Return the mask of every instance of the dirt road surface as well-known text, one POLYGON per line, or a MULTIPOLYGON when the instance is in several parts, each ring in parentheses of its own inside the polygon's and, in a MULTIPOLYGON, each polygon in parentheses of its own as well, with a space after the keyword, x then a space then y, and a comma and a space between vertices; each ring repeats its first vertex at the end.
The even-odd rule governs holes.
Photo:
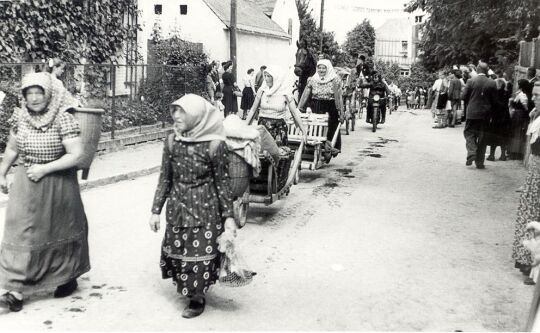
MULTIPOLYGON (((376 330, 513 331, 523 329, 534 287, 523 285, 521 276, 514 268, 510 257, 516 208, 519 194, 515 191, 524 180, 525 171, 518 161, 487 162, 486 171, 465 166, 463 128, 434 130, 429 111, 394 112, 377 133, 372 133, 363 121, 352 135, 345 136, 343 153, 320 171, 302 171, 301 183, 293 188, 288 198, 269 207, 254 205, 250 211, 248 224, 240 231, 239 245, 249 266, 258 273, 251 285, 240 288, 212 287, 205 313, 196 319, 186 320, 179 315, 187 302, 177 295, 170 281, 160 279, 159 252, 163 229, 156 235, 147 225, 157 174, 84 192, 83 197, 89 220, 92 270, 81 279, 79 291, 67 299, 56 300, 47 295, 30 298, 20 313, 0 314, 0 330, 4 332, 15 330, 153 330, 376 330)), ((0 212, 0 228, 6 213, 3 208, 0 212)))

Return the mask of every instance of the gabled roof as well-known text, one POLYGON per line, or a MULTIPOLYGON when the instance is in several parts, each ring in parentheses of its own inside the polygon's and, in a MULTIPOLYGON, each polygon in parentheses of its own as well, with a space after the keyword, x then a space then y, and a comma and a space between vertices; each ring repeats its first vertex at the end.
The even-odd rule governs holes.
MULTIPOLYGON (((248 0, 237 0, 237 27, 238 31, 256 33, 284 38, 291 38, 279 25, 264 14, 262 9, 255 4, 248 0)), ((203 0, 207 5, 224 24, 229 28, 230 26, 230 12, 231 0, 203 0)))
POLYGON ((253 3, 262 9, 264 13, 265 14, 270 17, 272 16, 276 3, 277 0, 248 0, 253 3))
POLYGON ((376 29, 376 33, 377 39, 382 40, 388 39, 389 40, 409 40, 410 28, 412 26, 412 22, 406 17, 402 18, 395 18, 389 19, 382 25, 376 29))

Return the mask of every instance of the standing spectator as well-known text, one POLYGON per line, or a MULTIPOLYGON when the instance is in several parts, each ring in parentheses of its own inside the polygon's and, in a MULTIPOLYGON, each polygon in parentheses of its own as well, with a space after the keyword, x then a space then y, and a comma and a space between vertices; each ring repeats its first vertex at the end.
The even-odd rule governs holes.
POLYGON ((500 146, 501 150, 500 161, 506 161, 506 151, 510 124, 510 120, 505 82, 501 77, 495 80, 497 88, 495 104, 493 110, 492 118, 489 126, 488 135, 486 139, 488 145, 490 145, 490 153, 487 160, 491 161, 495 161, 495 151, 497 146, 500 146))
POLYGON ((524 91, 528 99, 528 109, 531 110, 534 108, 534 103, 532 99, 532 92, 535 82, 539 81, 538 80, 538 77, 536 75, 536 69, 533 67, 529 67, 527 71, 527 79, 529 83, 527 87, 526 91, 524 91))
POLYGON ((223 87, 223 103, 225 107, 224 117, 230 114, 238 114, 238 104, 237 97, 235 93, 237 86, 234 76, 232 73, 233 65, 232 61, 228 61, 222 64, 224 71, 222 78, 224 86, 223 87))
POLYGON ((215 92, 221 92, 220 78, 219 69, 219 61, 213 61, 211 64, 211 70, 210 74, 215 86, 215 92))
POLYGON ((256 74, 255 81, 255 92, 258 92, 259 88, 260 89, 264 82, 264 71, 266 70, 267 66, 264 65, 260 67, 260 71, 256 74))
POLYGON ((83 146, 78 123, 66 109, 75 106, 65 98, 69 94, 62 84, 47 72, 27 74, 22 80, 22 95, 25 101, 25 107, 15 111, 10 121, 11 130, 5 154, 0 165, 0 189, 3 193, 8 194, 6 175, 18 157, 21 164, 15 169, 13 186, 9 191, 9 199, 5 221, 3 238, 0 249, 0 287, 7 291, 0 299, 13 313, 23 308, 23 294, 42 292, 55 287, 54 298, 70 296, 78 288, 77 278, 90 270, 88 246, 88 226, 78 184, 76 166, 83 157, 83 146))
POLYGON ((216 84, 212 76, 213 68, 214 68, 212 63, 209 67, 207 71, 206 82, 206 91, 210 102, 214 104, 216 92, 216 84))
MULTIPOLYGON (((529 275, 533 261, 530 251, 523 246, 523 240, 534 237, 526 229, 527 224, 534 221, 540 221, 540 125, 540 117, 537 117, 532 123, 527 133, 531 136, 530 145, 531 154, 529 160, 528 173, 526 179, 520 198, 515 226, 515 230, 512 257, 515 261, 515 268, 519 269, 524 275, 529 275)), ((537 110, 540 110, 540 83, 536 83, 533 89, 533 99, 537 110)), ((530 276, 525 281, 526 284, 534 284, 530 276)))
POLYGON ((510 128, 510 139, 508 148, 509 158, 512 160, 520 160, 524 158, 525 145, 526 139, 526 132, 529 122, 528 98, 525 92, 528 88, 530 84, 525 78, 518 81, 518 89, 515 98, 510 98, 510 117, 511 121, 510 128))
POLYGON ((448 97, 448 93, 449 83, 447 77, 447 73, 443 72, 440 76, 441 82, 438 88, 438 95, 436 99, 436 120, 437 124, 432 128, 437 129, 442 129, 447 127, 448 123, 448 111, 447 104, 449 100, 448 97))
POLYGON ((437 105, 440 91, 442 88, 443 81, 445 77, 445 76, 443 71, 439 71, 438 76, 438 78, 434 83, 431 89, 431 97, 432 95, 431 102, 432 102, 431 106, 431 110, 432 116, 435 122, 437 122, 436 116, 437 112, 437 105))
POLYGON ((255 92, 253 80, 254 69, 250 68, 247 72, 247 74, 244 78, 244 87, 242 93, 241 105, 240 107, 243 111, 242 119, 245 120, 248 112, 251 108, 255 99, 255 92))
POLYGON ((451 103, 451 110, 449 114, 449 127, 454 127, 460 121, 460 117, 458 115, 458 110, 460 107, 461 102, 462 84, 458 77, 457 70, 451 73, 450 78, 448 97, 451 103))
POLYGON ((496 85, 494 81, 486 76, 488 69, 487 63, 480 62, 477 69, 478 75, 468 81, 464 90, 462 98, 468 106, 464 134, 466 142, 467 153, 466 164, 468 167, 474 161, 477 169, 485 169, 484 163, 486 147, 485 136, 486 131, 491 115, 493 106, 495 105, 496 85))

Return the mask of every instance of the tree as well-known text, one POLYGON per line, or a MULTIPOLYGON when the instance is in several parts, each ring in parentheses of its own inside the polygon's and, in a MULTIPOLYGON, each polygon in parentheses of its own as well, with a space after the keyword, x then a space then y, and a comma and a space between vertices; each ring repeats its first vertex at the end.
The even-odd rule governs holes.
POLYGON ((380 59, 376 59, 374 62, 374 69, 379 72, 382 76, 387 82, 389 85, 391 81, 395 83, 399 82, 401 70, 401 68, 398 63, 392 62, 386 62, 380 59))
MULTIPOLYGON (((320 43, 320 31, 315 19, 313 16, 310 6, 310 0, 295 0, 299 14, 300 24, 300 39, 306 41, 309 49, 313 52, 319 53, 320 43)), ((323 31, 323 53, 327 54, 331 59, 335 66, 341 65, 347 61, 346 56, 335 39, 335 35, 333 32, 323 31)))
POLYGON ((117 55, 126 41, 132 39, 138 26, 124 24, 124 15, 136 14, 136 0, 101 0, 97 1, 77 0, 18 0, 8 2, 0 1, 0 31, 2 35, 0 39, 0 62, 24 62, 59 57, 66 61, 76 61, 83 57, 92 62, 98 63, 115 61, 117 55))
POLYGON ((437 78, 437 74, 430 71, 424 67, 422 63, 415 63, 411 65, 410 72, 410 76, 400 78, 398 85, 403 90, 420 86, 426 88, 430 88, 434 82, 437 78))
POLYGON ((420 8, 430 14, 423 27, 423 39, 420 46, 423 52, 421 58, 425 66, 432 71, 447 65, 462 64, 472 61, 483 60, 493 65, 504 67, 516 61, 519 49, 518 42, 525 37, 532 38, 532 27, 537 27, 540 23, 540 12, 538 8, 538 0, 476 0, 458 1, 422 0, 411 0, 405 9, 410 12, 420 8))
POLYGON ((360 54, 365 54, 369 57, 373 56, 375 49, 375 30, 368 20, 364 19, 362 23, 356 25, 351 31, 347 32, 346 36, 346 40, 344 44, 343 43, 343 48, 348 55, 355 58, 360 54))

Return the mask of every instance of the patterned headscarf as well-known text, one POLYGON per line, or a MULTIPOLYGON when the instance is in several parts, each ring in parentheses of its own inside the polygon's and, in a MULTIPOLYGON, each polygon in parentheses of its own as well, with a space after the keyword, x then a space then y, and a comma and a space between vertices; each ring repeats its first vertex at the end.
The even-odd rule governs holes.
POLYGON ((223 116, 215 107, 202 97, 194 94, 187 94, 170 105, 173 106, 178 106, 182 108, 186 114, 186 128, 182 133, 175 125, 174 129, 175 133, 175 140, 187 142, 200 142, 216 140, 220 140, 225 141, 226 137, 223 122, 223 116))
POLYGON ((318 67, 319 65, 323 65, 327 68, 327 72, 323 78, 320 77, 318 71, 313 77, 314 79, 322 83, 326 83, 331 81, 335 79, 337 75, 330 60, 326 59, 322 59, 318 61, 317 66, 318 67))
MULTIPOLYGON (((273 84, 270 89, 266 84, 265 80, 262 88, 264 91, 265 96, 270 97, 276 95, 285 95, 287 96, 292 94, 292 83, 290 86, 289 83, 288 76, 284 73, 276 68, 270 67, 266 69, 265 68, 264 72, 272 76, 273 80, 273 84)), ((292 68, 288 72, 293 73, 292 68)))
POLYGON ((35 128, 46 131, 54 121, 59 113, 67 110, 73 107, 77 107, 77 103, 71 96, 60 80, 54 79, 50 73, 42 72, 37 73, 31 73, 24 76, 22 82, 21 92, 25 95, 26 90, 31 87, 39 87, 43 89, 47 102, 47 106, 45 112, 39 114, 31 111, 26 107, 26 103, 24 101, 23 106, 22 117, 35 128))

